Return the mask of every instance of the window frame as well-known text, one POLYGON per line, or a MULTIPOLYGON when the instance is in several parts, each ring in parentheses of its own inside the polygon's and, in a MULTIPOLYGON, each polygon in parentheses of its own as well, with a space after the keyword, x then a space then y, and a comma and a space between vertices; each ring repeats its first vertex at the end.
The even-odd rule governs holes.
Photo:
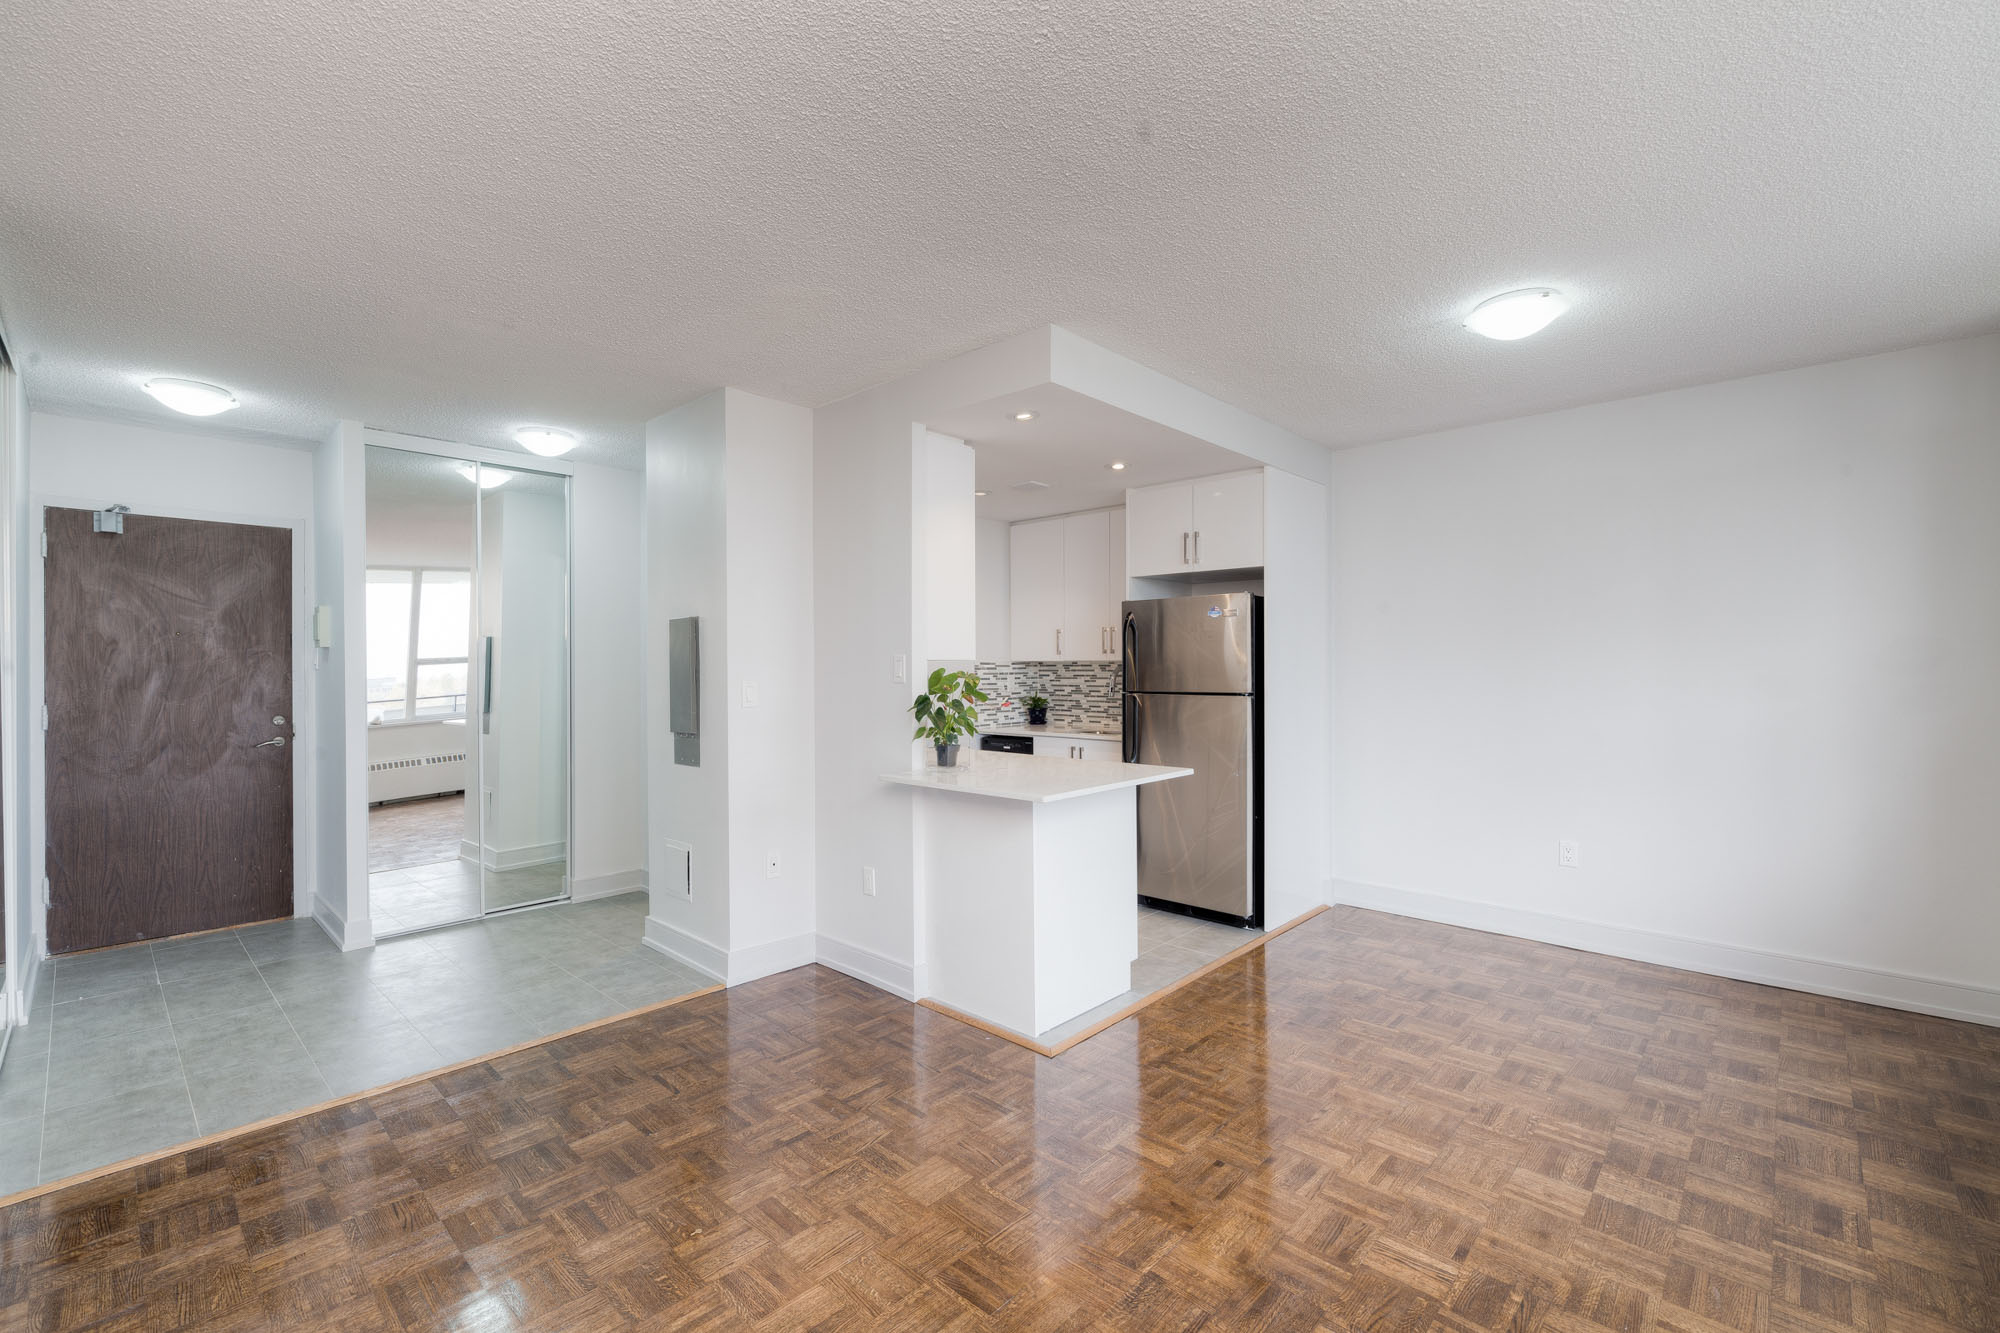
POLYGON ((367 585, 366 574, 377 572, 407 573, 411 576, 409 624, 404 678, 403 717, 368 721, 369 727, 393 727, 435 724, 467 720, 470 698, 473 688, 470 625, 472 606, 468 605, 468 635, 465 656, 419 657, 419 642, 424 576, 429 573, 462 575, 470 585, 474 571, 467 567, 371 564, 364 568, 364 594, 367 585), (466 688, 461 709, 455 713, 417 716, 417 674, 422 666, 461 665, 466 668, 466 688))

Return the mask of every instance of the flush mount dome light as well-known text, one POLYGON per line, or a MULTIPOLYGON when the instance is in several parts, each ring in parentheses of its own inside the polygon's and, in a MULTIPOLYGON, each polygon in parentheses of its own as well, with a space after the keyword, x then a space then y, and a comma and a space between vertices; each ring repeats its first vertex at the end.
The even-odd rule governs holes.
POLYGON ((1551 288, 1531 288, 1498 295, 1479 304, 1464 320, 1465 327, 1488 338, 1499 340, 1515 340, 1529 336, 1544 328, 1568 309, 1570 303, 1563 294, 1551 288))
POLYGON ((563 455, 575 447, 578 441, 571 433, 557 429, 541 427, 528 427, 515 431, 515 439, 522 447, 539 456, 552 457, 563 455))
POLYGON ((1022 422, 1035 420, 1038 414, 1031 410, 1024 410, 1013 413, 1014 420, 1022 422))
POLYGON ((513 473, 491 467, 480 468, 476 465, 468 463, 459 465, 457 470, 466 480, 476 482, 482 490, 493 489, 503 485, 513 478, 513 473))
POLYGON ((214 384, 175 378, 155 378, 145 382, 142 387, 150 395, 173 410, 189 415, 210 416, 236 407, 239 401, 231 392, 214 384))
POLYGON ((1122 471, 1126 469, 1127 465, 1124 461, 1115 461, 1107 465, 1109 470, 1118 471, 1122 471))

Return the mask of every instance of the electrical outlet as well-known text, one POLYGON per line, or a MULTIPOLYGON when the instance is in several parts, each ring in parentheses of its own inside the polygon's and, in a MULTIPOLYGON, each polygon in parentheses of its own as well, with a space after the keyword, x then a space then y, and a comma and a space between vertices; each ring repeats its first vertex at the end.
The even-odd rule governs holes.
POLYGON ((767 879, 778 879, 781 874, 781 852, 777 849, 771 849, 767 851, 765 862, 765 872, 767 879))
POLYGON ((1580 842, 1572 840, 1559 841, 1558 856, 1559 867, 1572 868, 1580 868, 1580 842))
POLYGON ((863 866, 862 871, 862 892, 864 896, 873 897, 877 896, 877 890, 876 869, 871 866, 863 866))

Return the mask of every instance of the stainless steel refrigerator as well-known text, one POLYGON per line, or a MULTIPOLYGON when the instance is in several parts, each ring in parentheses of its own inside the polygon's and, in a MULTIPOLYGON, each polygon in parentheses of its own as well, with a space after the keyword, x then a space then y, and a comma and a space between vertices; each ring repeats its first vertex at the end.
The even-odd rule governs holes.
POLYGON ((1193 776, 1138 787, 1138 877, 1141 900, 1217 920, 1263 926, 1261 673, 1262 597, 1247 593, 1124 602, 1122 635, 1124 756, 1127 761, 1193 768, 1193 776))

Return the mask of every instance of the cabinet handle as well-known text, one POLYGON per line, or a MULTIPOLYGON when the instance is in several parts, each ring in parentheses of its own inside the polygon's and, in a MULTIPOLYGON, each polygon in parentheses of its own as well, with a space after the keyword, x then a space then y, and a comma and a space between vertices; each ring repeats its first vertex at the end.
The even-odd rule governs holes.
POLYGON ((1193 562, 1198 566, 1200 562, 1199 549, 1199 531, 1193 532, 1193 562))
POLYGON ((1184 530, 1183 537, 1183 561, 1184 565, 1192 563, 1189 554, 1189 533, 1184 530))
POLYGON ((1062 631, 1059 627, 1056 631, 1056 653, 1059 657, 1062 652, 1062 631))

